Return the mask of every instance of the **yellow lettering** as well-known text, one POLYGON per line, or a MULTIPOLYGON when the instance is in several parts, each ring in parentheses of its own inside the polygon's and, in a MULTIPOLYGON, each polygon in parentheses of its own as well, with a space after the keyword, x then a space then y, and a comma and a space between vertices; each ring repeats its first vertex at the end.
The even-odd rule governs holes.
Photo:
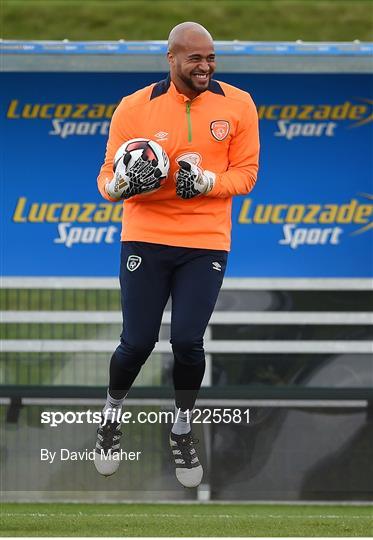
POLYGON ((46 212, 48 207, 48 204, 44 203, 38 204, 40 203, 33 203, 31 206, 30 213, 29 211, 28 221, 33 222, 43 222, 45 219, 46 212))
POLYGON ((355 211, 358 204, 358 200, 352 199, 350 203, 348 204, 341 205, 339 206, 336 218, 336 222, 339 223, 344 224, 351 223, 355 211))
POLYGON ((54 116, 57 118, 66 118, 70 116, 71 116, 72 110, 72 105, 70 104, 60 104, 56 106, 56 107, 54 116))
POLYGON ((242 204, 238 219, 238 223, 250 223, 252 222, 251 218, 248 217, 250 210, 252 200, 250 199, 244 199, 243 204, 242 204))
POLYGON ((323 210, 320 214, 319 223, 326 224, 332 223, 335 221, 337 212, 338 210, 338 205, 328 204, 324 206, 325 210, 323 210))
POLYGON ((48 118, 52 118, 54 116, 50 113, 49 115, 48 113, 48 109, 50 109, 54 107, 54 104, 43 104, 45 105, 41 106, 40 113, 39 117, 44 119, 48 118))
POLYGON ((76 221, 79 214, 80 205, 76 203, 69 203, 64 205, 61 214, 60 221, 63 222, 72 222, 76 221))
POLYGON ((321 120, 330 118, 331 111, 331 107, 327 105, 320 105, 316 110, 314 113, 313 118, 317 120, 321 120))
POLYGON ((285 220, 286 222, 297 223, 298 223, 302 221, 305 209, 305 205, 291 205, 288 210, 285 220))
POLYGON ((356 120, 363 118, 364 118, 365 115, 367 111, 367 107, 365 106, 352 106, 349 113, 349 119, 356 120))
POLYGON ((268 223, 268 222, 270 218, 273 206, 274 205, 265 205, 261 204, 256 207, 253 219, 254 223, 268 223))
POLYGON ((76 106, 75 104, 75 109, 72 114, 71 117, 75 119, 76 118, 85 118, 85 116, 83 113, 87 110, 88 106, 88 104, 77 104, 76 106))
POLYGON ((88 118, 101 118, 104 116, 105 110, 105 105, 95 104, 88 113, 88 118))
POLYGON ((303 219, 304 223, 317 223, 317 221, 315 217, 320 210, 321 206, 319 205, 310 204, 308 205, 307 206, 307 212, 303 219))
MULTIPOLYGON (((265 224, 269 222, 276 224, 288 223, 323 224, 330 224, 334 223, 343 224, 352 224, 350 223, 363 224, 370 223, 373 213, 373 204, 361 204, 355 199, 351 199, 350 202, 342 205, 336 204, 310 204, 306 205, 298 204, 289 205, 285 204, 259 204, 255 206, 252 199, 247 198, 243 201, 238 218, 238 223, 243 224, 265 224)), ((105 222, 109 219, 105 214, 105 222)))
POLYGON ((297 115, 298 107, 294 105, 290 105, 282 107, 280 114, 280 118, 283 119, 292 119, 296 117, 297 115))
POLYGON ((272 213, 271 220, 272 223, 282 223, 284 222, 284 218, 280 216, 281 212, 288 207, 288 205, 280 204, 279 205, 275 205, 272 213))
POLYGON ((55 212, 58 208, 62 208, 62 203, 51 203, 53 204, 49 204, 48 207, 46 215, 46 221, 49 222, 58 222, 59 220, 59 218, 55 216, 55 212))
POLYGON ((23 107, 22 114, 22 118, 29 118, 27 119, 35 118, 37 117, 40 109, 40 105, 38 104, 35 105, 27 104, 23 107))
POLYGON ((314 106, 310 105, 302 105, 301 107, 301 111, 298 115, 297 118, 303 120, 310 120, 311 118, 311 116, 310 115, 314 108, 314 106))
POLYGON ((118 104, 111 104, 113 105, 109 105, 106 109, 106 112, 105 117, 109 119, 111 118, 118 104))
MULTIPOLYGON (((86 118, 95 119, 106 118, 110 120, 118 104, 116 103, 107 105, 103 103, 90 104, 86 103, 75 104, 67 103, 57 104, 51 103, 37 104, 27 103, 22 106, 17 98, 10 101, 7 111, 7 118, 12 119, 24 118, 29 119, 39 118, 43 119, 58 118, 86 118)), ((266 110, 264 105, 263 110, 266 110)))
POLYGON ((13 215, 13 221, 16 222, 27 222, 26 217, 22 215, 24 209, 26 205, 27 199, 24 197, 20 197, 17 202, 16 208, 13 215))
POLYGON ((278 109, 282 108, 278 105, 272 105, 268 107, 266 107, 266 111, 265 118, 271 120, 275 120, 277 117, 275 113, 273 112, 277 109, 278 109))
POLYGON ((373 213, 373 205, 359 205, 357 209, 356 210, 354 220, 355 223, 367 223, 369 220, 373 213))
POLYGON ((92 222, 92 218, 91 215, 95 209, 96 208, 96 204, 88 203, 84 203, 83 206, 84 209, 79 216, 77 221, 80 222, 92 222))
POLYGON ((330 118, 334 120, 338 120, 345 119, 347 118, 349 107, 350 109, 351 104, 350 102, 346 102, 342 105, 337 105, 332 108, 332 112, 330 118))
POLYGON ((20 118, 20 115, 16 113, 17 108, 18 104, 18 100, 12 100, 9 106, 7 113, 7 118, 20 118))

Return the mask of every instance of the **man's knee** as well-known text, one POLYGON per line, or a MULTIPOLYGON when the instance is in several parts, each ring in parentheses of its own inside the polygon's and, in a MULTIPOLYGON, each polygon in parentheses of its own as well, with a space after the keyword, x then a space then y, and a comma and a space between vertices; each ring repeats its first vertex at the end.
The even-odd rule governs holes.
POLYGON ((180 363, 189 365, 194 364, 199 364, 203 362, 205 358, 204 353, 203 344, 203 340, 188 340, 172 339, 172 348, 176 361, 180 363))
POLYGON ((143 365, 153 350, 155 345, 155 341, 145 342, 136 342, 130 343, 126 341, 122 340, 121 341, 114 354, 119 362, 123 363, 127 368, 135 367, 143 365))

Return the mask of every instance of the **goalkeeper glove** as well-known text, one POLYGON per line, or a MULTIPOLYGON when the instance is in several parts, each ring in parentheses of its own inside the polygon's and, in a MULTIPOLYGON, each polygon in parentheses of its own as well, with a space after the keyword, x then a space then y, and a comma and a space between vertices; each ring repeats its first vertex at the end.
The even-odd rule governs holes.
POLYGON ((176 194, 183 199, 190 199, 199 195, 206 194, 212 190, 214 186, 216 177, 215 173, 205 170, 204 172, 195 165, 185 161, 179 161, 179 170, 176 174, 176 194))
POLYGON ((144 160, 141 155, 130 168, 127 167, 132 155, 128 152, 119 162, 115 169, 114 178, 106 184, 105 189, 107 193, 111 198, 118 199, 127 199, 135 195, 153 191, 161 187, 163 178, 161 178, 162 174, 155 161, 144 160))

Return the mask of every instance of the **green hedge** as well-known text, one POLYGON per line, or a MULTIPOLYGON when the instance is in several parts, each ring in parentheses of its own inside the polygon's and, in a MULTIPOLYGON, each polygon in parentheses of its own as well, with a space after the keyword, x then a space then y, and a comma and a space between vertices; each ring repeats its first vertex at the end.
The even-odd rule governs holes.
POLYGON ((355 39, 370 42, 373 38, 372 15, 372 0, 197 0, 136 0, 2 0, 2 37, 6 39, 23 39, 58 40, 66 38, 72 40, 164 40, 173 26, 185 20, 193 20, 205 25, 210 31, 215 39, 224 40, 238 39, 252 41, 293 41, 297 39, 308 41, 351 41, 355 39))

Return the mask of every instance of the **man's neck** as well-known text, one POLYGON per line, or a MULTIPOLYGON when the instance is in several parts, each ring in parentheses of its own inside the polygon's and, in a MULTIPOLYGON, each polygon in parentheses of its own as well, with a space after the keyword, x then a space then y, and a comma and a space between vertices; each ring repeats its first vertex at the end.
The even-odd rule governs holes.
POLYGON ((178 93, 182 94, 189 98, 191 100, 195 99, 199 94, 198 92, 194 91, 188 87, 185 83, 178 81, 179 80, 175 81, 171 76, 171 81, 172 81, 178 93))

